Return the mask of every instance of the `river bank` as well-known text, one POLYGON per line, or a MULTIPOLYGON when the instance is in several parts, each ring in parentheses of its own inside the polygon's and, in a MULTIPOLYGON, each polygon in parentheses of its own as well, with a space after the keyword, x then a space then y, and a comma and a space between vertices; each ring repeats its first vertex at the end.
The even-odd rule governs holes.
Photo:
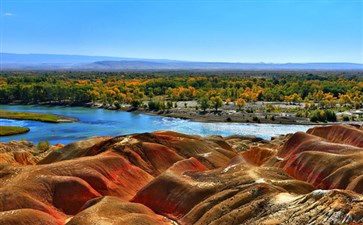
POLYGON ((303 125, 312 125, 327 124, 325 123, 315 123, 311 122, 306 118, 302 118, 289 114, 282 116, 278 114, 272 113, 251 113, 241 112, 233 110, 209 110, 205 111, 186 109, 174 109, 160 110, 158 111, 143 109, 124 108, 122 109, 129 112, 146 113, 144 114, 156 115, 175 118, 186 119, 197 122, 209 122, 216 123, 220 122, 243 123, 250 123, 273 124, 303 125))
MULTIPOLYGON (((263 102, 250 104, 247 104, 244 109, 240 110, 232 104, 224 105, 218 110, 211 109, 201 110, 197 101, 181 101, 173 104, 177 107, 159 110, 151 110, 146 107, 141 107, 135 108, 128 104, 122 104, 118 109, 114 105, 96 104, 87 104, 86 107, 97 108, 102 108, 108 110, 115 110, 152 115, 190 120, 195 122, 214 123, 243 123, 252 124, 256 123, 261 124, 275 124, 298 125, 317 125, 336 124, 342 122, 311 122, 309 118, 303 117, 297 117, 296 113, 288 112, 292 107, 303 108, 303 105, 294 105, 294 106, 281 103, 272 103, 282 108, 282 112, 277 113, 275 112, 266 112, 263 108, 270 103, 263 102)), ((143 106, 147 105, 148 102, 143 102, 143 106)))
MULTIPOLYGON (((342 121, 342 120, 335 122, 311 122, 309 118, 296 116, 294 109, 303 109, 305 104, 296 105, 292 105, 281 102, 265 102, 249 103, 241 110, 232 104, 224 105, 219 109, 217 111, 213 109, 201 110, 197 101, 182 101, 173 103, 178 107, 173 107, 168 109, 156 110, 150 110, 146 107, 141 107, 135 108, 128 104, 120 104, 118 109, 115 105, 110 104, 90 103, 79 105, 69 105, 62 103, 57 104, 57 102, 34 104, 40 106, 47 106, 56 107, 54 106, 71 107, 100 108, 113 111, 122 111, 143 114, 191 120, 195 122, 212 123, 238 123, 257 124, 275 124, 298 125, 319 125, 348 124, 356 124, 361 125, 362 121, 342 121), (268 112, 265 110, 266 106, 280 108, 279 112, 268 112)), ((64 117, 62 121, 62 116, 59 116, 60 118, 59 122, 73 122, 78 119, 74 118, 64 117)), ((147 105, 148 101, 144 101, 142 105, 147 105)))
MULTIPOLYGON (((211 109, 207 110, 198 110, 193 107, 185 108, 173 108, 162 110, 150 110, 146 108, 133 108, 130 106, 123 106, 119 110, 130 112, 152 115, 175 118, 184 119, 196 122, 211 123, 234 123, 257 124, 273 124, 296 125, 324 125, 343 124, 357 124, 361 125, 362 122, 343 121, 331 122, 311 122, 309 118, 303 117, 297 117, 296 113, 286 112, 281 112, 277 113, 273 112, 263 112, 259 111, 255 112, 248 112, 248 110, 241 110, 233 109, 226 107, 217 111, 211 109)), ((110 110, 118 110, 116 109, 112 108, 110 110)))
POLYGON ((60 143, 65 144, 95 136, 115 136, 136 133, 152 132, 158 130, 170 130, 183 133, 194 134, 205 136, 210 135, 219 135, 226 136, 238 134, 241 135, 254 135, 267 140, 279 135, 301 131, 305 131, 313 126, 306 125, 267 124, 259 123, 220 122, 197 122, 190 120, 181 119, 145 113, 133 113, 124 111, 108 110, 97 108, 75 107, 56 106, 52 107, 47 106, 15 105, 0 105, 1 109, 5 110, 64 115, 67 117, 74 117, 80 120, 72 123, 45 123, 37 121, 0 119, 1 126, 17 126, 30 128, 30 132, 14 136, 0 137, 0 142, 25 139, 36 143, 47 140, 52 144, 60 143))

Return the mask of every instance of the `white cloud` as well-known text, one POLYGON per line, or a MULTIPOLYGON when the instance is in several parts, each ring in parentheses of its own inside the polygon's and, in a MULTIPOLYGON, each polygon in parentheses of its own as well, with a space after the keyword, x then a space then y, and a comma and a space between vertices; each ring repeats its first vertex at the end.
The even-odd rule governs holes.
POLYGON ((2 15, 6 16, 13 16, 15 14, 8 12, 7 12, 2 15))

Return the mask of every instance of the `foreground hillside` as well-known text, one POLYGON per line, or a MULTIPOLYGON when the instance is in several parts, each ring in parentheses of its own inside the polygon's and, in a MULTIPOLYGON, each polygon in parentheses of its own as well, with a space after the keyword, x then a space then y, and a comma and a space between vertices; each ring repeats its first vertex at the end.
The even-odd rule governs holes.
POLYGON ((266 141, 258 138, 234 135, 227 137, 213 136, 207 137, 193 136, 167 131, 162 131, 116 137, 98 137, 61 146, 54 146, 46 152, 39 153, 31 143, 24 141, 20 142, 0 143, 0 224, 147 224, 331 224, 363 224, 363 131, 356 127, 336 125, 312 128, 306 133, 300 132, 266 141))

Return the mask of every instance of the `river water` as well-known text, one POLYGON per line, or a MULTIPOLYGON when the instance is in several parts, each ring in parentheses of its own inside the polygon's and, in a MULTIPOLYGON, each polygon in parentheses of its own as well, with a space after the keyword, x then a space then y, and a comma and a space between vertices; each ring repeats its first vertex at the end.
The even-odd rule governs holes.
POLYGON ((12 120, 0 119, 0 125, 9 126, 22 126, 30 128, 30 132, 14 136, 0 137, 0 142, 6 142, 12 140, 17 140, 24 139, 35 142, 48 140, 52 144, 60 143, 65 144, 95 136, 114 136, 135 133, 150 132, 158 130, 170 130, 183 133, 203 135, 202 136, 216 134, 226 136, 234 134, 245 135, 254 135, 268 140, 274 136, 301 131, 305 131, 311 127, 306 125, 257 124, 233 123, 209 123, 195 122, 187 120, 127 112, 79 107, 45 106, 0 105, 0 109, 5 110, 34 112, 54 114, 78 118, 79 122, 69 123, 46 123, 34 121, 12 120))

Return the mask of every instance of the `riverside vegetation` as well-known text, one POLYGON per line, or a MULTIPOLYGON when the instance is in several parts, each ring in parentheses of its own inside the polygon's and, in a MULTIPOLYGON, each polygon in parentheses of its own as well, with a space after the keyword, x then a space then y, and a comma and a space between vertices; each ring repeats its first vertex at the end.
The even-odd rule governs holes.
POLYGON ((25 133, 30 131, 30 129, 25 127, 11 126, 0 126, 0 136, 7 136, 19 134, 25 133))
MULTIPOLYGON (((30 112, 17 112, 4 110, 0 110, 0 119, 26 120, 30 120, 44 122, 53 123, 68 122, 72 122, 76 121, 76 119, 52 114, 36 113, 30 112)), ((0 126, 0 136, 9 136, 18 134, 22 134, 30 131, 31 130, 27 127, 9 126, 0 126)))
POLYGON ((316 122, 360 120, 359 116, 341 113, 361 108, 363 101, 363 80, 361 71, 341 72, 294 72, 280 71, 270 72, 266 71, 236 72, 193 72, 184 71, 180 72, 0 72, 0 103, 37 104, 95 106, 100 106, 111 109, 123 109, 162 114, 170 116, 192 119, 208 116, 208 121, 266 122, 282 122, 281 118, 292 117, 291 124, 300 118, 306 121, 316 122))
POLYGON ((0 118, 4 119, 23 120, 31 120, 43 122, 57 123, 62 122, 72 122, 76 119, 51 114, 36 113, 30 112, 16 112, 4 110, 0 110, 0 118))

